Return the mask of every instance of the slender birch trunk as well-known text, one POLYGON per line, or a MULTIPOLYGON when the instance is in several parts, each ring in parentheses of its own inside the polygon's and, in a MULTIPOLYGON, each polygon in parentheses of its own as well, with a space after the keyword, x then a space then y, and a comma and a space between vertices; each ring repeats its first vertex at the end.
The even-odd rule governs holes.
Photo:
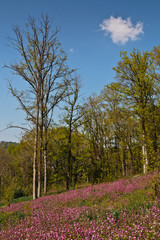
POLYGON ((42 163, 43 151, 43 126, 41 122, 40 131, 40 145, 39 154, 40 152, 39 156, 38 169, 38 187, 37 196, 40 197, 41 195, 41 167, 42 163))
MULTIPOLYGON (((41 110, 40 108, 41 112, 41 116, 40 131, 40 147, 39 151, 40 151, 39 157, 38 172, 38 191, 37 193, 39 198, 41 195, 41 168, 43 156, 43 137, 44 121, 44 115, 43 117, 44 113, 43 98, 43 81, 41 80, 40 83, 41 87, 40 85, 41 92, 40 93, 41 98, 40 102, 41 110)), ((43 78, 39 78, 41 79, 42 79, 43 78)))
POLYGON ((33 199, 36 199, 37 197, 36 191, 37 189, 37 164, 38 148, 38 129, 39 125, 38 127, 39 119, 39 101, 37 98, 36 109, 36 115, 35 130, 35 135, 34 150, 33 168, 33 199))
POLYGON ((66 181, 66 189, 69 190, 71 181, 71 174, 72 176, 71 171, 71 128, 70 126, 69 132, 68 147, 69 147, 68 152, 68 171, 66 181))
POLYGON ((47 126, 45 126, 45 130, 44 143, 44 194, 46 194, 47 188, 47 126))
POLYGON ((147 155, 146 142, 146 137, 145 122, 145 118, 143 115, 142 122, 142 132, 143 130, 142 137, 142 153, 143 167, 143 174, 146 174, 148 169, 148 159, 147 155))
POLYGON ((148 160, 146 147, 145 138, 145 134, 143 133, 142 148, 143 163, 143 174, 146 174, 148 169, 148 160))

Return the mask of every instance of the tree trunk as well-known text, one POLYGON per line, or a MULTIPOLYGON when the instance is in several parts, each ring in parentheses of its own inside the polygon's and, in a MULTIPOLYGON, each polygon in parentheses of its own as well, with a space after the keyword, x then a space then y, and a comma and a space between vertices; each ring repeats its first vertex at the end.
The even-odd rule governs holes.
POLYGON ((43 118, 41 123, 40 130, 40 147, 39 152, 40 152, 39 156, 38 167, 38 185, 37 196, 40 197, 41 195, 41 167, 43 152, 43 122, 42 124, 43 120, 43 118))
POLYGON ((70 186, 71 178, 72 173, 71 175, 71 129, 69 129, 70 133, 69 131, 68 145, 69 149, 68 150, 68 171, 67 178, 66 181, 67 179, 66 186, 67 190, 69 190, 70 186))
POLYGON ((37 155, 38 150, 37 152, 38 148, 38 129, 39 125, 38 127, 39 119, 39 102, 37 99, 36 110, 36 115, 35 130, 35 135, 34 150, 33 168, 33 199, 36 199, 37 197, 36 191, 37 189, 37 178, 36 180, 37 176, 37 157, 38 153, 37 155))
POLYGON ((67 173, 66 180, 66 190, 69 191, 70 184, 69 183, 69 175, 67 173))
POLYGON ((46 124, 45 129, 44 144, 44 194, 46 194, 47 188, 47 126, 46 124))
POLYGON ((134 175, 135 173, 134 161, 132 149, 129 143, 128 145, 129 150, 131 161, 131 175, 134 175))
POLYGON ((143 130, 142 139, 142 156, 143 160, 142 158, 143 162, 143 174, 146 174, 148 169, 148 160, 147 156, 146 141, 146 137, 145 122, 145 117, 142 117, 142 132, 143 130))
POLYGON ((123 139, 121 142, 121 147, 120 151, 122 166, 122 176, 125 177, 127 176, 127 170, 126 161, 125 150, 125 146, 123 142, 123 139))
POLYGON ((143 133, 142 148, 143 163, 143 174, 146 174, 148 169, 148 162, 147 153, 145 139, 145 134, 143 133))
MULTIPOLYGON (((44 121, 44 112, 43 97, 43 81, 41 80, 40 82, 41 86, 41 90, 40 94, 41 98, 40 102, 41 106, 41 117, 40 132, 40 150, 39 148, 40 154, 39 158, 38 171, 38 197, 42 196, 41 195, 41 169, 43 154, 43 137, 44 121)), ((42 79, 41 77, 40 79, 42 79)))

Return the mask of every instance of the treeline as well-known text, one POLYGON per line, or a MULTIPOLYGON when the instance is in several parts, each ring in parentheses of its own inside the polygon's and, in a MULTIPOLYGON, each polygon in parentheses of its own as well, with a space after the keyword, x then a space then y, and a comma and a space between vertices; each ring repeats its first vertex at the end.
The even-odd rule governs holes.
POLYGON ((15 145, 19 145, 15 142, 13 142, 9 141, 11 142, 1 141, 0 144, 0 148, 4 148, 6 151, 7 149, 11 144, 15 145))
POLYGON ((0 162, 0 190, 1 197, 13 195, 13 196, 33 193, 33 199, 40 197, 42 193, 59 186, 65 186, 67 190, 74 188, 79 184, 88 182, 93 184, 116 179, 155 170, 159 170, 160 164, 160 76, 159 68, 160 64, 160 47, 154 47, 152 51, 141 52, 135 49, 129 54, 121 51, 120 60, 114 68, 115 74, 115 80, 104 87, 99 95, 94 94, 82 103, 80 92, 81 87, 79 78, 74 70, 70 70, 66 63, 67 58, 57 39, 57 30, 50 32, 50 23, 47 15, 41 19, 40 25, 36 25, 36 21, 30 17, 26 32, 22 34, 19 28, 15 28, 15 40, 11 39, 11 45, 17 49, 21 56, 21 61, 8 67, 22 79, 28 86, 27 90, 17 90, 10 83, 9 88, 14 97, 18 100, 21 107, 26 113, 26 119, 32 128, 26 132, 18 146, 12 145, 5 150, 1 147, 0 162), (60 106, 61 120, 57 126, 53 125, 55 109, 60 106))

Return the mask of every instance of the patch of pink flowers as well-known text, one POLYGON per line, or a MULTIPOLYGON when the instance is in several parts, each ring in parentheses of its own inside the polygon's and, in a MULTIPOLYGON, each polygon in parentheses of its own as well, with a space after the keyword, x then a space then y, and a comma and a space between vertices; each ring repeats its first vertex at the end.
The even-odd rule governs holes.
POLYGON ((115 182, 91 186, 85 189, 80 189, 71 191, 57 195, 43 197, 28 203, 12 204, 10 210, 6 208, 5 211, 20 211, 26 213, 26 217, 22 219, 20 224, 13 227, 8 225, 7 229, 0 231, 0 239, 7 240, 52 240, 50 239, 59 240, 63 239, 68 240, 74 239, 89 240, 109 239, 107 240, 132 239, 140 240, 143 239, 160 239, 160 210, 157 204, 155 205, 145 211, 142 209, 138 209, 136 213, 128 213, 126 209, 120 209, 116 212, 108 210, 111 206, 106 207, 103 203, 101 206, 97 204, 93 205, 92 203, 97 199, 101 199, 105 200, 105 196, 108 195, 112 198, 124 194, 129 194, 137 190, 142 190, 148 186, 154 174, 138 177, 128 180, 120 180, 115 182), (81 206, 82 202, 87 200, 91 202, 91 206, 81 206))

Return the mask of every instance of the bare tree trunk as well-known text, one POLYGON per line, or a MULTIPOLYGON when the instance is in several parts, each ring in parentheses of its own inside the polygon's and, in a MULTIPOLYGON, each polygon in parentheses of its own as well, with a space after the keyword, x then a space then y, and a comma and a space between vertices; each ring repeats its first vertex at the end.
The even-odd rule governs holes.
POLYGON ((66 190, 69 190, 71 181, 71 174, 72 176, 71 171, 71 130, 72 132, 71 127, 70 125, 69 131, 68 146, 69 150, 68 148, 68 171, 66 181, 66 190))
POLYGON ((39 198, 41 195, 41 169, 43 154, 43 127, 44 123, 43 118, 44 118, 43 113, 44 113, 43 108, 43 84, 41 80, 41 94, 40 92, 41 96, 41 116, 40 131, 40 147, 39 151, 40 151, 39 157, 38 168, 38 190, 37 194, 39 198))
POLYGON ((143 163, 143 174, 146 174, 148 169, 148 163, 147 152, 146 148, 145 137, 144 132, 143 134, 142 149, 143 163))
POLYGON ((129 143, 128 146, 130 155, 131 163, 131 175, 134 175, 135 173, 134 161, 132 149, 129 143))
POLYGON ((40 131, 40 147, 39 152, 40 152, 39 156, 38 167, 38 185, 37 196, 40 197, 41 195, 41 167, 43 152, 43 126, 41 122, 40 131))
POLYGON ((38 199, 41 195, 41 161, 42 155, 41 157, 42 153, 40 149, 40 152, 38 164, 38 182, 37 195, 38 199))
POLYGON ((37 99, 36 110, 36 116, 35 131, 35 135, 34 150, 33 168, 33 199, 36 199, 37 197, 36 191, 37 189, 37 178, 36 180, 37 176, 37 159, 38 153, 37 155, 38 151, 38 129, 39 125, 38 127, 39 119, 39 102, 37 99))
POLYGON ((47 128, 46 124, 48 123, 45 123, 45 129, 44 144, 44 194, 46 194, 47 188, 47 128))
POLYGON ((121 150, 121 155, 122 169, 122 176, 125 177, 127 176, 127 166, 126 161, 125 150, 125 146, 122 140, 121 143, 121 148, 120 152, 121 150))
POLYGON ((142 158, 143 162, 143 174, 146 174, 148 169, 148 160, 147 156, 146 141, 146 136, 145 123, 145 119, 143 116, 142 121, 142 132, 143 130, 142 139, 142 154, 143 160, 142 158))

